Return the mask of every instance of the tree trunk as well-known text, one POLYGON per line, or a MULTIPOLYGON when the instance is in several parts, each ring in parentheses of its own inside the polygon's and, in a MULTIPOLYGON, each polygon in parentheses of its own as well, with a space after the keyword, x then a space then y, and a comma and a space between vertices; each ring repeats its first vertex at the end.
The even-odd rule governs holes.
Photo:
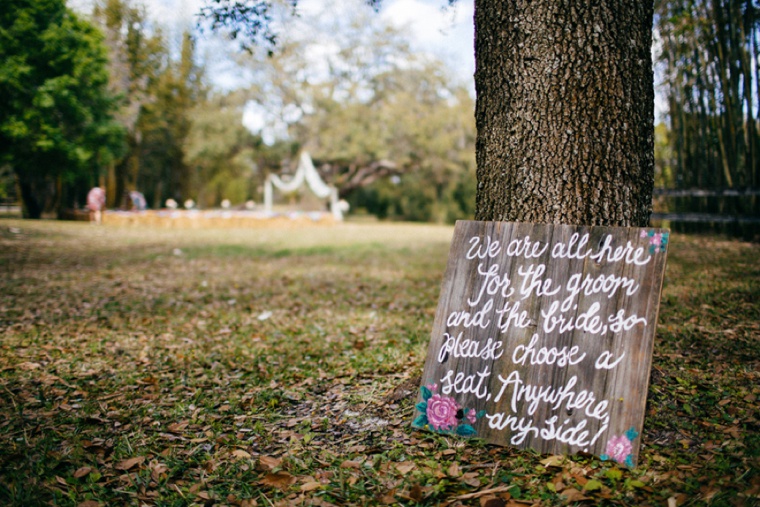
POLYGON ((44 181, 29 175, 26 171, 16 171, 17 178, 22 204, 22 214, 23 218, 34 219, 40 219, 44 208, 46 193, 46 186, 44 181))
POLYGON ((475 0, 476 111, 477 136, 476 151, 478 181, 476 219, 614 226, 646 226, 650 215, 654 172, 654 93, 651 55, 653 3, 616 0, 514 0, 475 0))

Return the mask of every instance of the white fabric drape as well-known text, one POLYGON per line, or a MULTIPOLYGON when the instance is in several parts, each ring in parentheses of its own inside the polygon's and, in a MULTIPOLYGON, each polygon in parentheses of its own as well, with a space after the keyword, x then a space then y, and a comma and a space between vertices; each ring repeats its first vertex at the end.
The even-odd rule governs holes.
POLYGON ((338 204, 337 189, 327 184, 322 180, 313 163, 309 154, 305 151, 301 153, 296 173, 292 179, 286 182, 274 174, 270 174, 265 183, 264 195, 265 199, 265 210, 271 213, 272 205, 272 185, 284 193, 291 193, 299 189, 305 181, 312 192, 320 199, 330 198, 330 208, 337 221, 342 219, 342 213, 339 208, 338 204))
POLYGON ((331 187, 324 183, 316 170, 310 157, 307 152, 302 152, 296 172, 292 180, 285 182, 276 175, 272 174, 270 176, 272 184, 279 190, 284 193, 291 193, 300 188, 305 180, 312 192, 319 198, 325 198, 329 197, 332 191, 331 187))

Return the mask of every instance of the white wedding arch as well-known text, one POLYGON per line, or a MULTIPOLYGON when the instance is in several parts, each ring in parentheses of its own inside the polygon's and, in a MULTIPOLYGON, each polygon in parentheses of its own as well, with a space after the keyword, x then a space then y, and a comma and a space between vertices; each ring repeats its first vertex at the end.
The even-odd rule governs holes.
POLYGON ((330 210, 335 220, 340 221, 343 219, 342 211, 338 198, 338 192, 336 188, 325 183, 320 176, 314 166, 310 155, 304 150, 300 156, 296 172, 292 179, 288 181, 284 181, 276 175, 270 173, 266 179, 264 189, 264 204, 266 213, 272 213, 273 191, 275 187, 280 191, 287 194, 292 193, 300 188, 306 183, 312 193, 321 199, 329 199, 330 210))

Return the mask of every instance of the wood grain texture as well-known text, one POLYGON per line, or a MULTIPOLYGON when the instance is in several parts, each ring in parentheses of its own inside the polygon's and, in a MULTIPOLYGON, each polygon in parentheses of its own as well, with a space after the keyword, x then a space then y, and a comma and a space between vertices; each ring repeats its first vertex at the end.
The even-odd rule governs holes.
POLYGON ((645 407, 657 314, 666 258, 668 231, 657 229, 573 226, 499 222, 459 221, 456 226, 422 379, 422 386, 413 425, 435 431, 482 437, 491 443, 534 449, 543 453, 587 452, 633 466, 637 461, 645 407), (616 328, 616 324, 627 320, 629 325, 616 328))

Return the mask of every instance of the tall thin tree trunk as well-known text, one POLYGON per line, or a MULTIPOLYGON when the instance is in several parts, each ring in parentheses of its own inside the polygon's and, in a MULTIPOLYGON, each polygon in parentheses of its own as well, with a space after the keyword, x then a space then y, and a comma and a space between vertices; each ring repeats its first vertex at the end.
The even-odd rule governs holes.
POLYGON ((41 218, 42 214, 46 195, 44 191, 44 181, 36 180, 32 174, 27 171, 16 171, 18 186, 22 203, 22 214, 24 218, 35 219, 41 218))
POLYGON ((729 66, 733 71, 733 64, 727 56, 729 52, 728 41, 730 34, 726 34, 725 25, 726 21, 723 17, 724 5, 720 2, 715 2, 713 6, 713 17, 716 28, 711 37, 714 54, 717 58, 713 65, 717 70, 720 81, 720 86, 722 101, 722 110, 714 106, 714 114, 725 117, 725 131, 719 125, 724 122, 719 122, 716 131, 718 138, 725 181, 728 187, 733 187, 733 179, 731 175, 731 164, 728 147, 732 154, 735 148, 734 109, 734 97, 732 93, 732 88, 729 76, 729 66))
MULTIPOLYGON (((752 119, 754 125, 756 130, 760 121, 760 41, 758 41, 758 34, 753 17, 753 23, 751 27, 753 45, 754 63, 754 80, 757 96, 757 108, 755 109, 757 117, 752 119)), ((755 166, 753 167, 749 184, 750 186, 755 187, 760 184, 760 163, 756 162, 755 166)), ((756 136, 754 142, 756 149, 760 148, 760 136, 756 136)))
MULTIPOLYGON (((723 122, 731 123, 731 114, 720 114, 723 112, 719 106, 716 97, 718 90, 718 86, 711 77, 709 70, 709 63, 705 61, 701 58, 699 50, 694 50, 696 69, 704 69, 704 80, 698 84, 698 89, 701 97, 702 91, 706 92, 709 103, 709 107, 705 112, 704 108, 705 106, 700 99, 700 107, 703 111, 704 121, 713 124, 712 131, 717 138, 724 184, 729 188, 733 187, 733 179, 731 169, 731 163, 729 159, 724 132, 723 122)), ((704 146, 708 145, 708 138, 706 131, 701 144, 704 146)), ((713 186, 714 182, 708 182, 707 186, 713 186)), ((727 107, 724 102, 724 108, 727 107)))
POLYGON ((745 146, 746 152, 745 159, 744 184, 751 183, 756 164, 757 153, 757 127, 754 120, 754 103, 752 91, 752 85, 753 76, 751 60, 751 53, 754 36, 754 8, 751 0, 747 0, 745 7, 745 18, 741 26, 741 63, 743 76, 744 106, 746 113, 745 119, 743 123, 745 135, 745 146))

